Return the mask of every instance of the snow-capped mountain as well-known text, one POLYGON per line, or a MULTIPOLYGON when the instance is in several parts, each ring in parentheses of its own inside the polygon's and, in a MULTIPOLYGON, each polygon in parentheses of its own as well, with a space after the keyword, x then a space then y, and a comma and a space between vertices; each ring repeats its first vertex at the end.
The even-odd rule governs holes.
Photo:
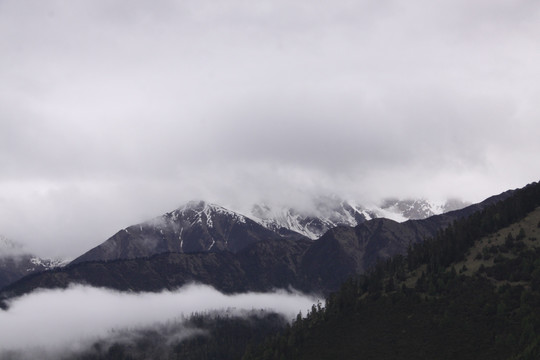
MULTIPOLYGON (((267 291, 271 289, 292 287, 301 291, 315 293, 326 293, 337 290, 345 279, 368 270, 379 260, 406 253, 409 246, 428 239, 457 220, 465 218, 509 197, 516 196, 509 204, 524 203, 525 199, 538 192, 538 184, 521 190, 508 191, 462 209, 420 220, 412 220, 401 223, 387 219, 372 219, 354 227, 340 226, 328 231, 315 242, 304 237, 298 240, 280 238, 269 242, 268 238, 250 239, 255 242, 234 253, 226 251, 215 252, 219 241, 213 240, 204 244, 203 251, 193 254, 171 252, 133 259, 117 258, 117 261, 81 262, 53 272, 45 272, 24 278, 0 291, 0 307, 7 307, 4 300, 27 293, 39 287, 54 288, 64 288, 71 283, 80 283, 120 290, 143 291, 158 291, 165 289, 177 288, 194 281, 211 285, 224 292, 267 291)), ((246 217, 214 205, 197 201, 146 223, 127 228, 119 233, 124 236, 138 229, 153 228, 154 232, 166 234, 168 230, 166 223, 178 227, 176 244, 183 239, 185 247, 187 243, 186 221, 194 229, 205 229, 210 233, 213 229, 234 223, 242 226, 253 223, 255 228, 270 231, 246 217)), ((114 243, 114 236, 99 247, 115 247, 128 246, 130 239, 138 245, 138 238, 129 238, 122 244, 114 243)))
POLYGON ((344 201, 334 197, 322 197, 314 200, 312 209, 308 211, 300 211, 292 208, 274 207, 264 204, 253 205, 249 217, 218 205, 200 201, 192 201, 173 211, 143 223, 127 227, 96 247, 75 259, 73 263, 95 260, 107 260, 140 258, 168 252, 188 253, 229 251, 235 253, 255 242, 284 238, 298 239, 303 238, 317 239, 330 229, 342 225, 353 227, 373 218, 385 217, 404 222, 412 212, 399 212, 409 207, 401 207, 401 202, 392 203, 384 208, 380 207, 364 208, 352 202, 344 201))
POLYGON ((376 205, 365 207, 351 201, 347 201, 334 197, 322 197, 314 200, 312 210, 302 211, 287 207, 273 207, 263 203, 254 205, 251 210, 251 215, 253 219, 268 228, 279 233, 292 230, 313 240, 317 239, 330 229, 339 226, 349 226, 353 227, 366 221, 376 218, 385 218, 400 222, 416 219, 424 219, 431 216, 462 208, 469 205, 458 200, 451 200, 444 203, 431 202, 427 200, 407 200, 390 199, 383 201, 382 205, 376 205))
POLYGON ((34 267, 30 267, 26 270, 31 272, 38 271, 49 270, 67 265, 71 260, 61 259, 55 259, 41 258, 36 256, 32 256, 29 260, 34 267))
POLYGON ((435 202, 424 199, 407 199, 403 200, 393 199, 386 199, 380 207, 380 209, 386 212, 390 212, 401 216, 405 219, 409 220, 423 219, 434 215, 438 215, 463 208, 469 205, 468 203, 455 199, 451 199, 444 202, 435 202))
POLYGON ((56 259, 44 259, 26 252, 22 245, 9 239, 4 236, 0 235, 0 288, 29 274, 59 267, 66 265, 68 261, 56 259))
MULTIPOLYGON (((89 251, 73 261, 75 263, 92 260, 102 260, 125 259, 151 256, 159 253, 172 252, 194 253, 199 252, 217 252, 224 251, 237 252, 252 243, 264 240, 280 238, 278 234, 247 217, 214 204, 207 203, 203 201, 192 201, 173 211, 146 222, 123 229, 100 245, 89 251)), ((284 235, 298 237, 300 235, 292 233, 284 235)))
POLYGON ((350 226, 354 226, 372 218, 376 217, 375 213, 371 212, 351 203, 343 201, 334 201, 330 202, 319 202, 314 210, 309 212, 303 212, 290 208, 273 208, 266 204, 257 204, 252 207, 251 214, 254 220, 258 222, 262 225, 276 232, 281 234, 287 231, 294 231, 307 237, 314 240, 318 238, 328 230, 334 227, 342 225, 350 226))

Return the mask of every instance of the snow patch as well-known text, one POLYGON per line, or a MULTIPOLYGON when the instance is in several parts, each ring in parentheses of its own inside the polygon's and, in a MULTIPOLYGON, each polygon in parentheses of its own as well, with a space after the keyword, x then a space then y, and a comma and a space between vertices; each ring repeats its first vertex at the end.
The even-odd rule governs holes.
POLYGON ((276 231, 283 228, 297 232, 309 238, 314 240, 318 238, 329 229, 341 225, 350 226, 354 226, 358 225, 359 221, 365 218, 361 208, 351 202, 338 202, 332 201, 329 205, 322 202, 318 202, 314 211, 310 214, 301 212, 291 208, 272 208, 266 204, 254 205, 252 209, 252 216, 255 221, 271 230, 276 231))
MULTIPOLYGON (((44 259, 37 257, 31 257, 30 262, 36 266, 40 266, 46 270, 48 270, 65 266, 72 260, 58 259, 44 259)), ((29 270, 27 271, 32 271, 36 268, 29 270)))
POLYGON ((384 218, 392 220, 398 222, 404 222, 408 220, 408 219, 398 212, 396 211, 392 211, 392 209, 384 209, 378 208, 380 209, 374 209, 373 212, 380 218, 384 218))
POLYGON ((183 252, 183 243, 182 234, 184 229, 183 226, 180 230, 180 232, 178 238, 180 241, 180 248, 183 252))

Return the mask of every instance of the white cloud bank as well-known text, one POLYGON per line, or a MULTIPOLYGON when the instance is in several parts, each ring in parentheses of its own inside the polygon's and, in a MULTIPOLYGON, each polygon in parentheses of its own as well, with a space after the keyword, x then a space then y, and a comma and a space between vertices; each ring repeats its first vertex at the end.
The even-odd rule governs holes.
POLYGON ((456 197, 472 202, 539 179, 540 87, 540 2, 527 0, 421 0, 413 1, 235 0, 213 1, 209 0, 115 1, 1 0, 0 9, 0 233, 26 244, 39 255, 75 257, 103 241, 120 229, 170 211, 186 201, 199 198, 235 208, 264 199, 296 203, 318 194, 334 193, 360 202, 385 196, 456 197))
MULTIPOLYGON (((225 295, 208 286, 191 284, 173 292, 167 291, 159 293, 125 293, 99 288, 77 285, 64 290, 39 290, 12 300, 7 311, 0 311, 0 358, 10 352, 37 353, 49 354, 81 351, 98 338, 106 338, 114 330, 143 328, 170 321, 180 321, 182 315, 187 316, 194 312, 202 312, 228 309, 241 315, 243 311, 266 309, 281 314, 291 321, 301 310, 304 314, 318 299, 314 297, 294 292, 278 291, 267 293, 252 293, 225 295)), ((194 333, 195 329, 186 329, 187 335, 194 333)))

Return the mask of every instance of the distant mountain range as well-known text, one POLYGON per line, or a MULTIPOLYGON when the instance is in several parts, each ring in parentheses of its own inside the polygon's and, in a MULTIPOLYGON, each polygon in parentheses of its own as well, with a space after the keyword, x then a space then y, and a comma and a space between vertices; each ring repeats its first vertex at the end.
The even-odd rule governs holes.
POLYGON ((392 214, 396 214, 397 216, 401 216, 405 219, 413 220, 424 219, 434 215, 437 215, 452 211, 459 210, 471 204, 457 199, 450 199, 443 203, 438 203, 422 199, 407 199, 403 200, 395 199, 385 199, 380 207, 381 211, 377 212, 377 208, 372 211, 380 215, 376 217, 385 217, 393 219, 392 214))
MULTIPOLYGON (((450 202, 442 206, 425 200, 387 200, 380 206, 373 206, 368 209, 355 203, 330 196, 314 198, 312 208, 307 212, 288 207, 274 207, 262 203, 253 206, 246 216, 217 205, 201 201, 192 201, 173 211, 140 224, 131 226, 121 230, 102 244, 75 259, 73 263, 95 260, 131 259, 169 252, 189 253, 229 251, 235 253, 249 245, 262 240, 287 239, 317 239, 330 229, 339 226, 355 226, 373 218, 385 217, 399 221, 404 221, 409 218, 421 218, 466 205, 462 202, 453 201, 453 207, 449 207, 450 202)), ((0 288, 29 274, 66 265, 69 261, 54 259, 46 259, 24 252, 19 244, 0 236, 0 288)))
MULTIPOLYGON (((391 214, 394 218, 403 219, 407 216, 414 218, 422 218, 450 209, 450 205, 436 206, 424 200, 387 201, 381 208, 367 210, 349 202, 330 197, 316 200, 313 210, 304 213, 291 208, 273 208, 264 204, 258 204, 253 206, 249 217, 217 205, 201 201, 192 201, 173 211, 143 223, 131 226, 120 231, 103 243, 77 258, 72 263, 77 263, 94 260, 132 259, 170 252, 188 253, 229 251, 235 253, 256 242, 273 240, 282 238, 298 240, 304 238, 317 239, 330 229, 340 226, 348 226, 352 227, 379 216, 391 214)), ((458 207, 455 201, 453 207, 458 207)))
POLYGON ((278 233, 293 231, 303 235, 313 240, 317 239, 330 229, 339 226, 355 226, 369 220, 377 218, 385 218, 401 222, 408 220, 424 219, 428 217, 463 208, 471 204, 454 199, 441 203, 432 202, 424 199, 407 199, 403 200, 393 199, 384 200, 380 206, 362 206, 355 202, 342 200, 334 196, 325 196, 314 199, 312 209, 303 212, 293 208, 283 207, 273 207, 266 204, 257 204, 252 207, 250 216, 262 225, 278 233))
MULTIPOLYGON (((379 218, 364 221, 355 226, 339 225, 330 229, 317 240, 311 240, 298 232, 285 228, 278 231, 273 231, 248 217, 205 202, 191 202, 180 208, 148 222, 123 229, 108 240, 75 260, 68 266, 28 276, 4 288, 3 298, 27 292, 38 287, 65 287, 72 282, 132 291, 158 291, 164 289, 173 289, 193 281, 209 284, 224 292, 260 291, 291 286, 304 291, 321 291, 325 293, 337 289, 344 280, 353 274, 365 272, 379 259, 405 253, 408 246, 433 236, 457 219, 466 217, 512 195, 513 191, 508 191, 466 208, 420 220, 410 220, 400 223, 389 219, 379 218)), ((344 218, 352 219, 350 209, 343 204, 344 218)))
POLYGON ((51 259, 44 259, 28 253, 23 250, 21 245, 12 241, 5 237, 0 235, 0 288, 21 278, 24 276, 34 273, 51 269, 61 266, 66 265, 66 261, 51 259))

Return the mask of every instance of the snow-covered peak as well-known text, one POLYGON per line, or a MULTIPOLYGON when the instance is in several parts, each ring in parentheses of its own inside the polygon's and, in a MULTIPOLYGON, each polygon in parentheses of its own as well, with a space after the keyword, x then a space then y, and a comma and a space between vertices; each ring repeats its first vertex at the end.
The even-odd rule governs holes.
POLYGON ((318 232, 310 228, 309 223, 303 215, 291 208, 271 208, 265 204, 255 204, 252 209, 252 218, 257 222, 265 227, 274 231, 278 231, 283 228, 297 232, 306 236, 312 239, 318 238, 318 232))
POLYGON ((199 200, 193 200, 188 202, 176 210, 180 212, 191 211, 201 211, 209 205, 205 201, 199 200))
POLYGON ((365 221, 375 218, 387 218, 398 222, 402 222, 412 219, 422 219, 445 212, 462 208, 468 204, 455 200, 450 200, 445 203, 423 200, 401 200, 395 199, 387 200, 381 205, 362 206, 355 202, 342 200, 335 196, 327 196, 314 199, 310 209, 299 210, 289 207, 272 206, 265 203, 255 204, 251 210, 251 217, 260 224, 270 229, 278 232, 282 229, 292 230, 313 239, 317 239, 329 229, 340 225, 355 226, 365 221))
POLYGON ((392 199, 388 199, 383 202, 380 208, 381 213, 391 213, 398 214, 405 219, 423 219, 434 215, 438 215, 446 212, 462 208, 468 205, 467 203, 454 199, 448 200, 444 202, 440 201, 432 201, 425 199, 408 199, 402 200, 392 199))
POLYGON ((30 262, 36 266, 45 270, 66 266, 72 260, 58 259, 44 259, 37 257, 31 257, 30 262))
POLYGON ((240 223, 246 223, 247 218, 243 215, 225 208, 219 205, 202 201, 190 201, 183 206, 165 216, 174 222, 181 218, 190 221, 192 224, 197 223, 205 223, 209 227, 213 227, 215 216, 223 216, 228 217, 240 223))
POLYGON ((176 233, 182 244, 182 231, 197 225, 212 229, 224 220, 244 224, 252 220, 270 230, 283 236, 289 236, 291 231, 301 234, 312 239, 317 239, 330 229, 339 226, 356 226, 371 219, 383 217, 401 222, 411 219, 420 219, 458 208, 461 203, 454 201, 451 205, 455 208, 449 209, 449 204, 432 202, 424 200, 386 200, 382 205, 364 206, 360 205, 356 202, 342 200, 335 196, 320 197, 314 198, 311 203, 300 208, 272 205, 265 203, 259 203, 252 206, 248 216, 216 204, 198 200, 191 201, 171 212, 140 225, 138 230, 142 233, 144 226, 149 226, 161 233, 171 230, 176 233))
POLYGON ((251 215, 253 219, 262 225, 270 229, 278 232, 282 229, 288 229, 299 233, 312 239, 316 239, 329 229, 341 225, 354 226, 371 218, 371 215, 363 209, 350 202, 342 201, 334 201, 336 199, 331 199, 332 201, 314 201, 314 207, 309 211, 303 210, 303 211, 288 207, 272 207, 267 204, 257 204, 252 207, 251 215))

